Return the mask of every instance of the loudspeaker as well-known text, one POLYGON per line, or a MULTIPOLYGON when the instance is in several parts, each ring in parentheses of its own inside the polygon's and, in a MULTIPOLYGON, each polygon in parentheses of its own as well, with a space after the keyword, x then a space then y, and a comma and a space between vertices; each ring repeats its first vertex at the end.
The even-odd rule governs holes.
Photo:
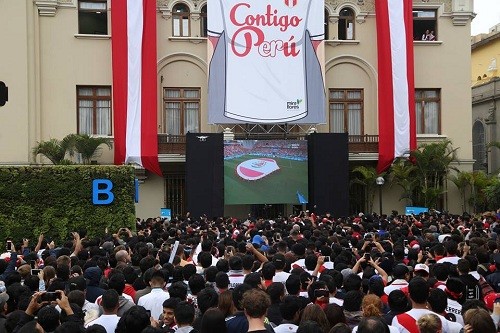
POLYGON ((187 210, 193 218, 198 218, 204 214, 209 218, 223 216, 224 204, 223 179, 223 133, 188 133, 186 136, 186 182, 187 210))
POLYGON ((331 213, 334 217, 348 216, 349 212, 349 172, 348 133, 313 133, 307 137, 308 144, 309 191, 308 209, 318 214, 331 213))

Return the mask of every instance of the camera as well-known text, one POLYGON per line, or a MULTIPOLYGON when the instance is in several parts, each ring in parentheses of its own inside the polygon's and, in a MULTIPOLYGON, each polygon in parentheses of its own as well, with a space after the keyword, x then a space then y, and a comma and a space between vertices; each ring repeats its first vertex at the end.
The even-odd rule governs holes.
POLYGON ((31 275, 36 276, 40 273, 41 269, 31 269, 31 275))

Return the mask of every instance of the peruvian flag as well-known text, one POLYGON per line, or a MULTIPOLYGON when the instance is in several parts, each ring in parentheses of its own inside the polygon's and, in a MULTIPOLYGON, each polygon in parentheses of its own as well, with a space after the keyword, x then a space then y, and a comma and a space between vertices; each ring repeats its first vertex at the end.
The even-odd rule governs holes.
POLYGON ((146 0, 111 0, 112 41, 113 96, 114 116, 114 161, 117 165, 132 163, 140 165, 146 169, 161 176, 158 158, 157 129, 157 80, 156 76, 157 66, 156 25, 156 1, 146 0))
POLYGON ((377 40, 378 52, 378 88, 379 156, 377 171, 381 173, 390 167, 395 158, 409 155, 410 150, 416 149, 416 128, 415 124, 414 81, 413 31, 412 0, 376 0, 376 9, 377 40))

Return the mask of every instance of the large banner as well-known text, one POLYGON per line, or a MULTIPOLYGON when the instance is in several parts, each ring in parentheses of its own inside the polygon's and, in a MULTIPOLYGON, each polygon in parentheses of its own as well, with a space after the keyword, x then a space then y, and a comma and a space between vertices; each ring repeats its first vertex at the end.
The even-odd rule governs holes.
POLYGON ((324 1, 314 0, 208 0, 209 68, 208 103, 209 123, 283 123, 287 122, 304 123, 326 123, 324 75, 324 1))
POLYGON ((396 157, 408 157, 411 150, 416 149, 416 136, 414 91, 413 23, 412 0, 376 0, 376 14, 378 61, 378 101, 379 123, 379 156, 377 170, 380 173, 388 169, 396 157))

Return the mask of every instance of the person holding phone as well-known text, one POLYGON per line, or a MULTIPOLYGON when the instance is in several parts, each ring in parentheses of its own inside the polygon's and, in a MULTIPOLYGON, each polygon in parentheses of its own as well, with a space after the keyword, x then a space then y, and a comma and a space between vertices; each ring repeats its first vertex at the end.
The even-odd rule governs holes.
POLYGON ((10 238, 6 240, 6 246, 7 252, 10 252, 10 260, 7 265, 7 266, 2 274, 0 274, 0 281, 5 281, 5 280, 9 275, 15 271, 17 260, 17 254, 15 246, 11 239, 10 238))

